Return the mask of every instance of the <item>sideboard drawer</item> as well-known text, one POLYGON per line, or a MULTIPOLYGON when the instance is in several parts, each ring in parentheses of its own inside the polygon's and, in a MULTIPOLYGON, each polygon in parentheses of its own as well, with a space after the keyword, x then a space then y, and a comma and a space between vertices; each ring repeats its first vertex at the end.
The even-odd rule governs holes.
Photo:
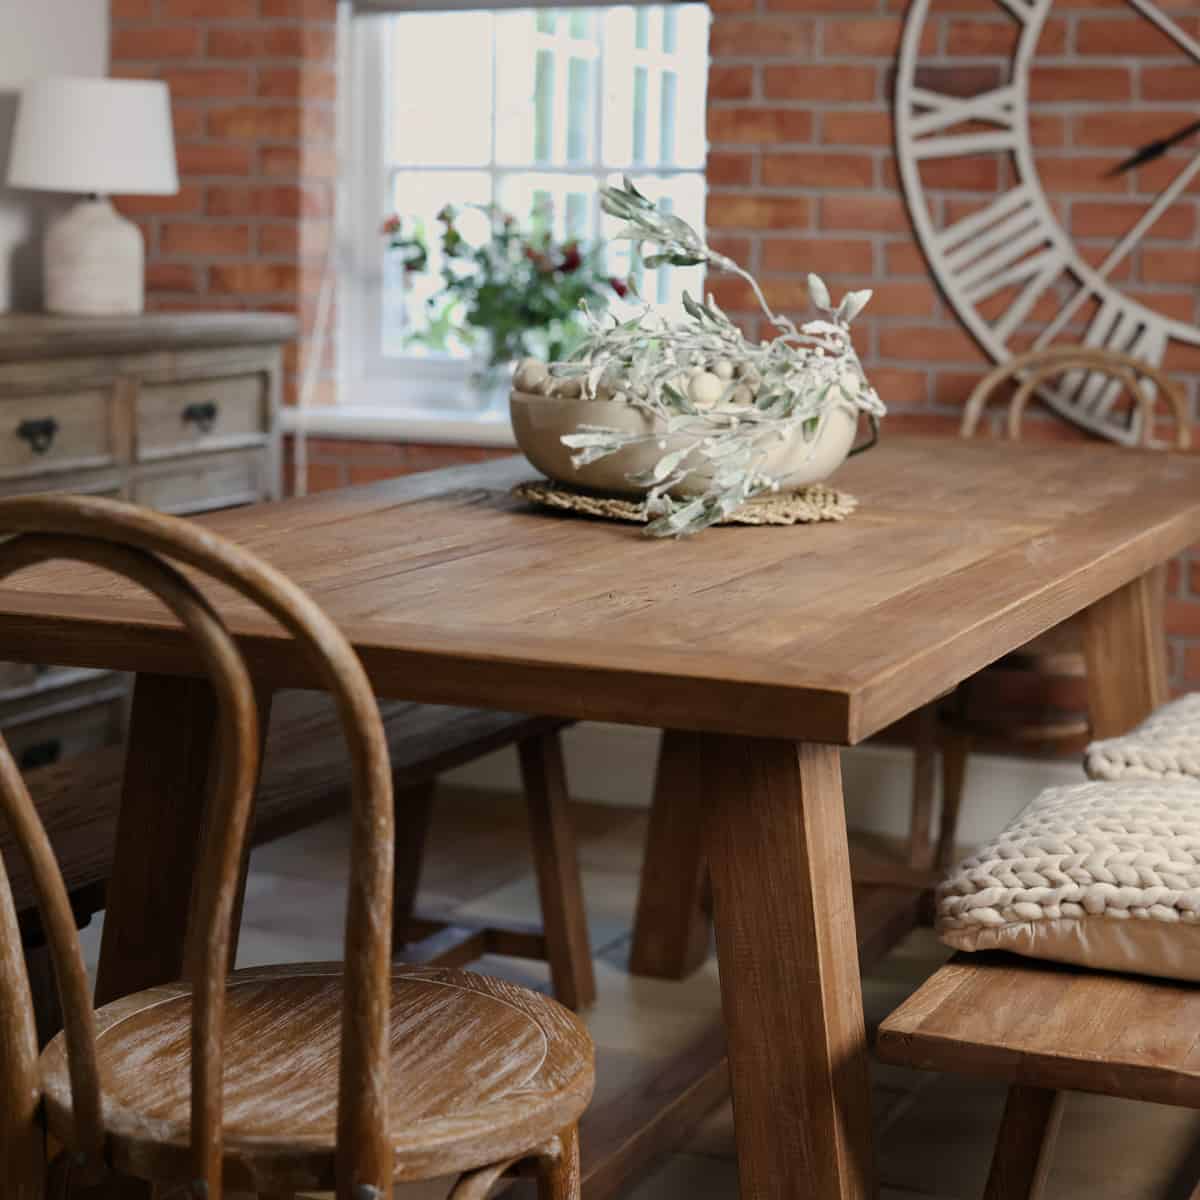
POLYGON ((169 471, 146 472, 134 479, 131 498, 136 502, 168 513, 191 513, 249 503, 266 498, 269 493, 269 459, 265 450, 251 450, 211 456, 199 456, 193 460, 173 464, 169 471))
POLYGON ((143 383, 138 390, 136 409, 137 458, 150 460, 203 450, 225 449, 264 442, 270 429, 271 417, 266 375, 258 373, 210 379, 143 383))
POLYGON ((101 387, 69 392, 53 392, 0 398, 0 478, 25 477, 42 473, 81 469, 108 465, 115 461, 111 389, 101 387))

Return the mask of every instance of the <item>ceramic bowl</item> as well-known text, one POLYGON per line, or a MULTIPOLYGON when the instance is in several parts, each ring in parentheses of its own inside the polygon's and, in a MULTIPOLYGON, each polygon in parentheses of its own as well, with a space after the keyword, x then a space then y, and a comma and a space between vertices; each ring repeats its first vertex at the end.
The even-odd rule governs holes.
MULTIPOLYGON (((681 435, 666 439, 666 451, 655 442, 627 447, 603 459, 576 469, 571 462, 571 451, 561 443, 562 436, 578 431, 581 426, 591 425, 649 434, 662 424, 626 403, 603 399, 549 397, 514 389, 509 399, 513 429, 519 447, 532 464, 548 478, 572 486, 614 494, 641 495, 646 489, 630 483, 628 476, 650 469, 664 453, 686 443, 681 435)), ((853 405, 841 402, 828 412, 815 439, 806 442, 799 428, 768 451, 763 471, 779 480, 783 491, 796 491, 827 478, 846 460, 855 439, 859 414, 853 405)), ((697 470, 674 491, 678 496, 706 491, 707 474, 697 470)))

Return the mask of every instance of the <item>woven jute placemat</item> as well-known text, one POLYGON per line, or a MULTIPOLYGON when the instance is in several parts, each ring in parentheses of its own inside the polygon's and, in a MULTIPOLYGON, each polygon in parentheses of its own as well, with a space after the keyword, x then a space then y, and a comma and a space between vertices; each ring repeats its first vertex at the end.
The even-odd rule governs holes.
MULTIPOLYGON (((818 482, 798 492, 766 495, 752 499, 736 512, 717 523, 722 524, 781 526, 843 520, 858 508, 858 498, 818 482)), ((547 480, 534 480, 515 485, 513 495, 542 507, 613 520, 645 524, 650 520, 642 501, 583 492, 547 480)))

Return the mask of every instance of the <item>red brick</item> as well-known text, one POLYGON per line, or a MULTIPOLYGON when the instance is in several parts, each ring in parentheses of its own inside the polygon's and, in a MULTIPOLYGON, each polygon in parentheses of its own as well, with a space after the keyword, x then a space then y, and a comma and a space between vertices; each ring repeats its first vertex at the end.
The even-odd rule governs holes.
POLYGON ((265 54, 264 29, 232 27, 215 27, 208 30, 206 48, 208 59, 241 59, 260 58, 265 54))
POLYGON ((194 104, 176 101, 172 106, 172 122, 175 139, 196 138, 203 134, 205 113, 203 109, 194 104))
POLYGON ((286 257, 293 258, 300 252, 300 236, 296 223, 277 225, 263 225, 258 228, 258 250, 260 254, 273 257, 286 257))
POLYGON ((913 242, 897 242, 886 243, 884 250, 885 276, 889 277, 909 275, 926 275, 929 270, 928 262, 920 248, 913 242))
POLYGON ((729 56, 749 56, 784 57, 796 59, 811 58, 813 51, 813 22, 790 18, 753 17, 724 19, 713 23, 710 32, 710 53, 714 59, 729 56))
POLYGON ((812 115, 808 110, 749 106, 710 108, 708 114, 708 135, 712 143, 757 143, 808 142, 812 134, 812 115))
POLYGON ((709 188, 728 186, 748 185, 752 183, 754 158, 749 154, 730 153, 721 151, 713 151, 708 154, 705 173, 709 188))
MULTIPOLYGON (((868 373, 869 381, 886 405, 923 405, 928 398, 930 376, 928 371, 919 369, 913 370, 873 366, 868 373)), ((888 426, 890 431, 892 420, 889 415, 888 426)))
POLYGON ((207 116, 207 130, 213 138, 246 141, 263 139, 294 141, 301 137, 304 129, 305 115, 301 107, 293 105, 281 106, 268 106, 245 105, 232 107, 213 108, 207 116))
POLYGON ((200 223, 172 223, 164 224, 161 234, 163 254, 182 257, 219 256, 233 257, 247 254, 250 246, 250 229, 244 225, 224 225, 200 223))
MULTIPOLYGON (((1033 102, 1062 103, 1076 101, 1096 100, 1114 102, 1132 97, 1132 79, 1130 69, 1123 67, 1088 67, 1074 66, 1052 67, 1038 64, 1032 72, 1030 87, 1030 97, 1033 102)), ((1154 70, 1145 73, 1153 77, 1154 70)))
POLYGON ((174 98, 183 99, 230 99, 248 97, 253 92, 249 69, 228 67, 181 68, 160 71, 159 75, 168 85, 174 98))
POLYGON ((853 193, 836 196, 826 196, 821 198, 819 224, 824 230, 853 230, 894 232, 907 231, 910 227, 907 212, 900 196, 878 193, 853 193))
POLYGON ((973 364, 983 360, 984 355, 972 338, 959 327, 887 325, 878 330, 880 358, 912 362, 928 361, 932 362, 973 364))
POLYGON ((1200 637, 1200 602, 1189 599, 1167 597, 1165 610, 1166 626, 1168 633, 1184 635, 1190 637, 1200 637))
POLYGON ((1075 142, 1081 146, 1112 146, 1133 149, 1157 138, 1167 136, 1195 118, 1195 113, 1184 109, 1168 111, 1131 110, 1126 108, 1087 113, 1076 118, 1074 126, 1075 142))
POLYGON ((199 54, 201 43, 201 30, 192 26, 152 26, 141 28, 115 28, 112 32, 110 42, 110 54, 113 64, 125 60, 155 60, 192 57, 199 54))
POLYGON ((336 77, 333 71, 306 65, 302 67, 260 67, 258 74, 257 94, 262 98, 279 99, 304 99, 333 100, 336 95, 336 77))
POLYGON ((109 10, 111 19, 114 24, 128 20, 150 20, 154 14, 154 0, 110 0, 109 10))
POLYGON ((249 147, 233 143, 177 143, 178 170, 184 175, 233 175, 242 176, 251 173, 252 157, 249 147))
POLYGON ((243 19, 250 15, 248 11, 249 0, 160 0, 159 16, 160 20, 212 20, 243 19))
MULTIPOLYGON (((1161 57, 1177 57, 1183 53, 1173 38, 1139 15, 1132 13, 1123 18, 1093 18, 1080 20, 1075 37, 1076 52, 1082 55, 1161 57)), ((1200 18, 1176 13, 1173 18, 1182 30, 1193 37, 1200 35, 1200 18)))
POLYGON ((882 111, 830 111, 823 114, 821 139, 823 143, 834 145, 863 145, 891 147, 893 139, 893 126, 890 113, 882 111))
POLYGON ((147 264, 145 272, 146 290, 152 292, 195 292, 199 290, 199 282, 196 268, 187 264, 153 262, 147 264))
POLYGON ((814 100, 830 104, 837 102, 861 102, 874 100, 879 93, 879 69, 874 66, 845 65, 827 66, 801 63, 791 65, 767 66, 764 71, 765 94, 770 99, 814 100))
MULTIPOLYGON (((1075 237, 1120 237, 1132 227, 1145 211, 1146 205, 1139 202, 1110 201, 1079 201, 1072 204, 1070 230, 1075 237)), ((1147 238, 1189 238, 1197 226, 1195 208, 1191 202, 1180 202, 1168 208, 1146 234, 1147 238)))
POLYGON ((210 290, 219 293, 248 294, 295 293, 298 279, 297 269, 293 264, 260 262, 242 262, 214 265, 209 268, 208 277, 210 290))
POLYGON ((810 212, 810 201, 803 197, 784 197, 755 194, 714 193, 709 196, 707 206, 707 224, 714 229, 742 228, 753 229, 790 230, 807 226, 810 212))
POLYGON ((815 237, 771 237, 763 241, 761 259, 763 272, 790 272, 805 273, 811 271, 830 276, 841 274, 868 276, 873 273, 874 247, 869 239, 815 237))
POLYGON ((297 26, 269 27, 262 32, 262 51, 268 58, 298 58, 310 63, 321 61, 333 61, 336 54, 336 36, 333 29, 316 26, 297 26))
POLYGON ((764 156, 762 164, 762 183, 769 187, 870 188, 874 181, 874 158, 864 154, 839 154, 819 152, 786 154, 769 154, 764 156))
POLYGON ((1187 247, 1157 248, 1144 246, 1141 250, 1141 273, 1145 282, 1167 284, 1177 283, 1194 287, 1200 276, 1200 250, 1187 247))
POLYGON ((1187 66, 1171 67, 1160 65, 1144 68, 1140 74, 1140 94, 1143 99, 1154 102, 1174 102, 1200 99, 1200 74, 1193 63, 1187 66))
POLYGON ((872 285, 873 296, 866 311, 873 317, 899 317, 920 318, 933 316, 937 310, 938 298, 936 290, 932 282, 928 280, 882 281, 872 285))
POLYGON ((891 58, 897 53, 904 26, 903 18, 896 17, 859 17, 844 19, 827 17, 822 24, 822 51, 825 55, 854 57, 863 56, 891 58))
POLYGON ((714 99, 738 100, 749 99, 753 94, 754 68, 748 65, 726 66, 715 64, 709 69, 708 84, 708 96, 714 99))
POLYGON ((260 0, 260 13, 263 18, 302 18, 310 20, 322 20, 332 22, 336 16, 336 0, 260 0))

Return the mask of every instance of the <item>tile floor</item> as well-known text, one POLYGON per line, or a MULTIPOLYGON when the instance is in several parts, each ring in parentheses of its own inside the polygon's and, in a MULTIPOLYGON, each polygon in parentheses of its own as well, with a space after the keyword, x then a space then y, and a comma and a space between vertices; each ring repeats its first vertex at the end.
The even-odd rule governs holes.
MULTIPOLYGON (((720 1005, 715 959, 682 984, 629 977, 625 965, 646 816, 635 811, 580 804, 575 811, 601 998, 588 1019, 608 1071, 598 1081, 599 1095, 621 1084, 622 1067, 673 1054, 710 1020, 720 1005)), ((973 1200, 981 1194, 1003 1098, 1001 1089, 960 1079, 927 1075, 875 1064, 874 1086, 883 1200, 973 1200)), ((1190 1200, 1200 1174, 1200 1113, 1102 1098, 1075 1096, 1068 1107, 1048 1191, 1049 1200, 1190 1200)), ((446 788, 439 797, 422 888, 423 912, 537 921, 538 911, 521 806, 513 797, 446 788)), ((335 820, 255 851, 250 879, 238 965, 340 957, 347 838, 345 824, 335 820)), ((688 1144, 628 1190, 628 1200, 734 1200, 737 1194, 731 1110, 726 1103, 705 1121, 688 1144)), ((876 1023, 934 969, 945 956, 931 932, 922 930, 908 937, 863 983, 868 1022, 876 1023)), ((547 973, 541 965, 489 958, 477 968, 547 989, 547 973)), ((396 1200, 434 1200, 445 1195, 445 1184, 397 1190, 396 1200)), ((94 956, 99 922, 85 931, 85 946, 94 956)))

